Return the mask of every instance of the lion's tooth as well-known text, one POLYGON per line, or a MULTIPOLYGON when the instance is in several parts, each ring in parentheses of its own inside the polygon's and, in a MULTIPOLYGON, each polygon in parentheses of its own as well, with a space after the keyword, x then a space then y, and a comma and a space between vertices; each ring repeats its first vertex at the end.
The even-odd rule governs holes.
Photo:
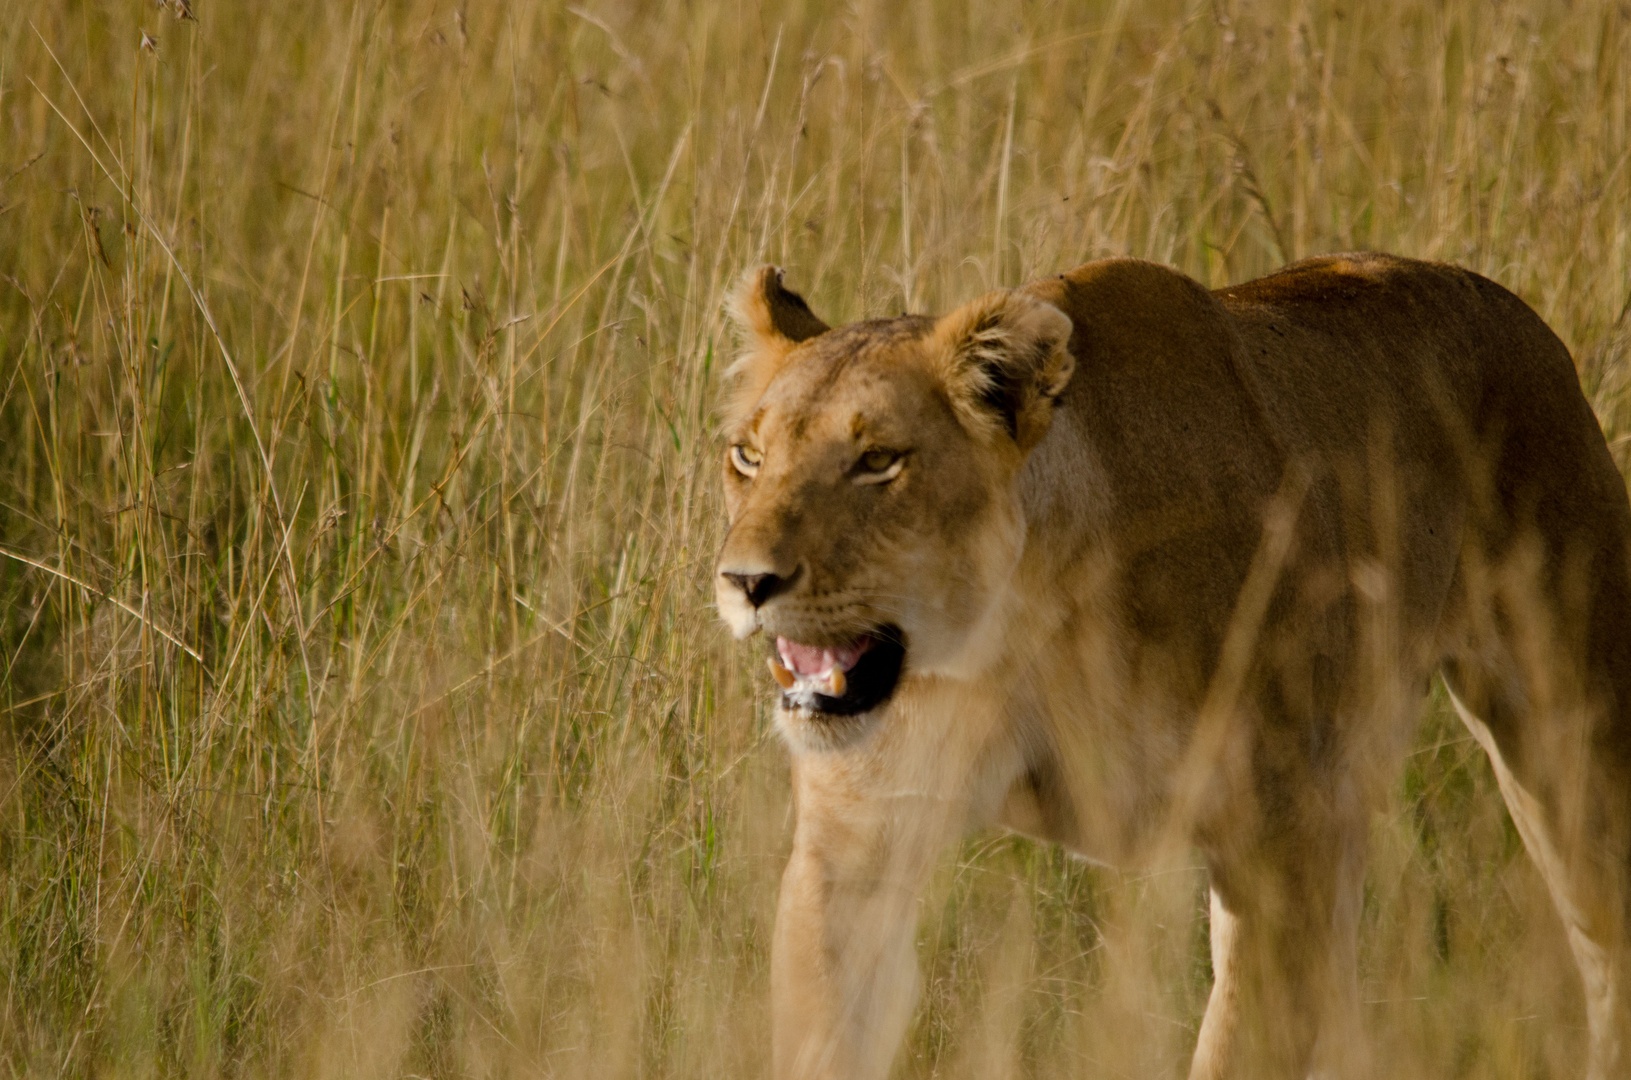
POLYGON ((844 672, 835 666, 831 672, 831 689, 830 696, 837 698, 843 696, 846 690, 847 681, 844 672))
POLYGON ((785 690, 790 690, 794 686, 796 679, 793 673, 779 662, 776 657, 768 657, 767 662, 773 676, 779 685, 785 690))

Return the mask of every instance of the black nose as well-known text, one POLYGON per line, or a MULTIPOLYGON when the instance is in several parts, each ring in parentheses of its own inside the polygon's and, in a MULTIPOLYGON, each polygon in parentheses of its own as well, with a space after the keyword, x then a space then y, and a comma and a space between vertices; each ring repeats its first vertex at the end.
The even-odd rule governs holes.
POLYGON ((757 608, 788 587, 796 575, 785 577, 772 573, 742 573, 722 571, 722 576, 729 580, 741 590, 752 605, 757 608))

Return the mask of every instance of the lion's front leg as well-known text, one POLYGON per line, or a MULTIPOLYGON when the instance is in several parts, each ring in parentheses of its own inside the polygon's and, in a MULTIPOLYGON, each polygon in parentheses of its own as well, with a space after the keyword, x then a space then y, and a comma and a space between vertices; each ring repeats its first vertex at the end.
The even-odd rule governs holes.
POLYGON ((913 948, 916 896, 932 851, 906 851, 895 845, 895 868, 869 867, 816 850, 817 845, 802 842, 797 847, 783 877, 773 948, 773 1058, 777 1080, 884 1077, 902 1037, 916 999, 918 977, 913 948))
POLYGON ((913 942, 918 901, 941 851, 968 829, 988 823, 1017 766, 1017 754, 1003 751, 983 708, 917 708, 889 719, 898 726, 868 744, 847 750, 794 752, 793 774, 797 819, 793 853, 783 878, 773 945, 772 973, 774 1073, 778 1080, 859 1079, 886 1077, 911 1015, 919 982, 913 942), (946 739, 947 730, 956 730, 962 738, 946 739))
POLYGON ((1336 1078, 1363 1076, 1368 1068, 1360 1030, 1356 952, 1359 909, 1362 898, 1365 835, 1363 814, 1352 814, 1345 820, 1290 830, 1228 852, 1211 852, 1211 938, 1214 981, 1190 1073, 1191 1080, 1336 1078))

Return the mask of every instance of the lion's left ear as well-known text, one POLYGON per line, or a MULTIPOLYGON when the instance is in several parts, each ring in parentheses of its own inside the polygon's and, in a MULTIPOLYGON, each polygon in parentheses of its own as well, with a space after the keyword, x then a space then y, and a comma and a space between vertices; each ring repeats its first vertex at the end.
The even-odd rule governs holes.
POLYGON ((1075 362, 1067 346, 1074 325, 1068 316, 1052 305, 1016 291, 1002 290, 987 294, 938 320, 929 343, 956 406, 976 425, 996 424, 1026 452, 1044 436, 1051 420, 1053 402, 1064 389, 1073 374, 1075 362))

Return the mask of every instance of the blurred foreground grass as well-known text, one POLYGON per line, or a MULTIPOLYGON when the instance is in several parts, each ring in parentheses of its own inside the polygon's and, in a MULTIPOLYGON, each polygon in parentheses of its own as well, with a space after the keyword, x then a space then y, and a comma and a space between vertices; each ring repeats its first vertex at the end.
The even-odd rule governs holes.
MULTIPOLYGON (((743 267, 774 260, 830 319, 946 307, 979 291, 1117 252, 1166 261, 1218 286, 1316 252, 1366 247, 1458 262, 1495 277, 1534 304, 1569 344, 1623 469, 1631 453, 1631 7, 1401 0, 1337 6, 1284 3, 715 4, 195 3, 196 21, 132 0, 10 7, 0 20, 0 1067, 19 1076, 758 1076, 766 1071, 768 932, 790 818, 754 650, 731 646, 709 612, 710 559, 721 534, 712 407, 728 341, 718 306, 743 267)), ((984 836, 950 860, 923 912, 924 999, 901 1068, 906 1076, 1181 1076, 1207 986, 1200 876, 1188 868, 1138 876, 1091 868, 1023 840, 984 836)), ((1559 928, 1472 742, 1439 706, 1375 837, 1364 946, 1368 1026, 1389 1076, 1574 1076, 1584 1018, 1559 928)))

